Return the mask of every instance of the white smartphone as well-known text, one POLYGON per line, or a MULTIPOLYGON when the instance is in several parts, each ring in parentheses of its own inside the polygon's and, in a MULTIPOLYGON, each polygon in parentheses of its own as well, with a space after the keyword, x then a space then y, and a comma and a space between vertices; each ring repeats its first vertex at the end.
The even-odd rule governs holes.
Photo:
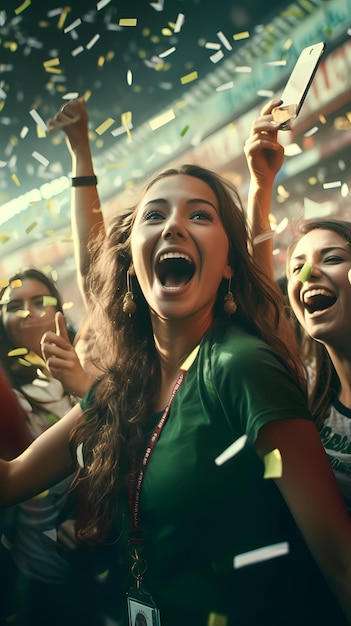
POLYGON ((326 48, 325 42, 320 42, 304 48, 298 58, 281 96, 282 104, 272 112, 275 121, 281 121, 281 130, 289 130, 292 119, 296 118, 300 111, 326 48))

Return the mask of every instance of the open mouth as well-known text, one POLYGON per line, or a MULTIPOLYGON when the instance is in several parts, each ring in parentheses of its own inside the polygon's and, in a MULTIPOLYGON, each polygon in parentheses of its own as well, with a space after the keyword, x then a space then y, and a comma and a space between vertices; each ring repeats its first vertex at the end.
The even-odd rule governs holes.
POLYGON ((307 291, 303 296, 303 303, 306 310, 311 314, 317 311, 322 311, 327 309, 331 307, 336 301, 336 296, 327 290, 323 289, 313 289, 307 291))
POLYGON ((161 255, 156 267, 156 273, 158 278, 164 287, 171 289, 179 288, 187 284, 195 274, 195 264, 190 258, 183 254, 179 253, 172 253, 174 252, 161 255))

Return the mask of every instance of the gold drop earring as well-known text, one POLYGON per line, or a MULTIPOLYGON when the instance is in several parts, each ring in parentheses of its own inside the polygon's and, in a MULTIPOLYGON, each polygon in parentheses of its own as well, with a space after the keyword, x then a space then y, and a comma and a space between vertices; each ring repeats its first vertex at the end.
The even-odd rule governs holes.
POLYGON ((131 278, 130 272, 128 268, 126 275, 126 280, 127 290, 124 296, 123 301, 123 312, 127 314, 130 318, 136 310, 137 306, 134 300, 134 296, 132 291, 131 278))
POLYGON ((233 294, 231 290, 231 276, 228 280, 228 292, 225 294, 224 299, 224 312, 229 316, 230 316, 236 312, 237 308, 237 304, 235 303, 233 294))

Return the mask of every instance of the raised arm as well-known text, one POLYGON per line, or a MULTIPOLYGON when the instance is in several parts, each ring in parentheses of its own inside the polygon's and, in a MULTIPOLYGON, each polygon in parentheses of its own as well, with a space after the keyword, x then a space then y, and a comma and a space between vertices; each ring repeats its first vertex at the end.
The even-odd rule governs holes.
POLYGON ((82 413, 80 405, 76 405, 69 413, 33 441, 33 442, 22 454, 11 461, 0 460, 0 506, 5 506, 22 501, 41 493, 72 473, 75 468, 75 460, 71 454, 69 441, 71 433, 82 413))
POLYGON ((253 122, 250 135, 245 144, 244 149, 250 174, 250 183, 248 196, 247 211, 248 221, 254 238, 258 238, 253 250, 253 255, 257 265, 267 273, 274 280, 274 273, 272 235, 269 218, 271 207, 272 190, 275 177, 282 165, 284 157, 284 150, 277 138, 279 126, 273 119, 271 112, 281 101, 273 100, 262 109, 261 116, 253 122))
POLYGON ((328 584, 334 593, 351 625, 351 522, 330 464, 322 444, 316 427, 313 422, 305 419, 273 420, 262 427, 259 433, 256 446, 261 457, 278 448, 282 461, 282 475, 275 480, 328 584))
MULTIPOLYGON (((100 229, 104 229, 104 223, 96 184, 86 184, 84 185, 72 186, 71 197, 71 220, 78 285, 84 301, 87 305, 87 297, 86 278, 90 263, 89 242, 97 233, 100 229)), ((68 102, 58 111, 54 117, 48 120, 47 124, 49 133, 59 129, 63 130, 66 136, 66 141, 72 160, 72 178, 81 177, 94 177, 94 171, 89 140, 88 123, 88 115, 84 99, 80 98, 68 102)))

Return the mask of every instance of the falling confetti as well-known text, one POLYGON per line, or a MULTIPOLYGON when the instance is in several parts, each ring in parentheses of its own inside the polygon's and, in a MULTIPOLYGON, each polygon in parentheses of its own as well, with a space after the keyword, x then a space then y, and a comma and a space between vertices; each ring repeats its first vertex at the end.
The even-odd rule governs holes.
POLYGON ((83 449, 83 442, 81 442, 77 447, 76 453, 77 457, 77 461, 80 467, 83 468, 84 468, 83 449))
POLYGON ((281 455, 279 449, 275 449, 264 456, 264 468, 265 466, 264 475, 264 479, 273 478, 281 478, 283 469, 282 466, 282 460, 281 455))
POLYGON ((149 121, 150 126, 153 131, 168 123, 174 119, 175 119, 175 115, 173 109, 169 109, 169 110, 158 116, 149 121))
POLYGON ((306 261, 303 266, 297 278, 302 283, 306 282, 310 277, 312 270, 312 264, 310 261, 306 261))
POLYGON ((197 71, 194 71, 182 77, 181 77, 180 81, 182 85, 187 84, 193 81, 198 79, 198 75, 197 71))
POLYGON ((219 466, 223 464, 229 460, 243 449, 246 444, 247 440, 247 435, 243 435, 235 441, 215 459, 215 463, 219 466))
POLYGON ((235 556, 233 561, 233 565, 234 569, 236 569, 253 564, 279 557, 285 555, 289 553, 289 544, 286 542, 280 542, 282 543, 272 544, 272 545, 257 549, 235 556))

